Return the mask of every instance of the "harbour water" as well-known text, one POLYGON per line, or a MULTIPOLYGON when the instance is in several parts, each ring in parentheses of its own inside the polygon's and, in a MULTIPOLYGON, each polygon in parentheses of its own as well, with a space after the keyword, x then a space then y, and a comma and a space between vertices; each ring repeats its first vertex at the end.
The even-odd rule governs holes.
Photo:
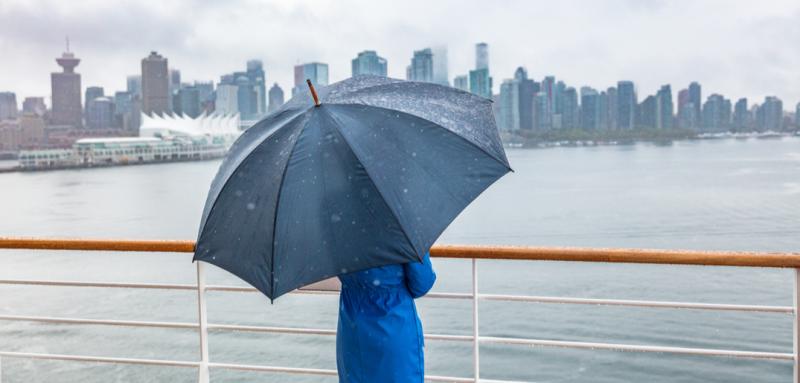
MULTIPOLYGON (((668 146, 638 145, 530 150, 513 149, 508 152, 514 171, 486 192, 450 226, 438 243, 772 251, 800 251, 800 138, 681 141, 668 146)), ((204 161, 145 166, 0 174, 0 235, 172 239, 194 239, 207 189, 219 161, 204 161)), ((792 352, 792 320, 788 314, 746 313, 550 304, 481 302, 481 335, 774 352, 792 352)), ((793 274, 790 270, 549 262, 480 261, 481 292, 579 297, 776 305, 791 305, 793 274)), ((792 362, 497 345, 481 347, 481 371, 484 378, 547 382, 790 382, 792 362)), ((10 322, 0 322, 0 350, 143 358, 198 360, 198 338, 194 331, 10 322)), ((195 293, 115 289, 0 286, 0 314, 191 322, 196 321, 195 293)), ((1 251, 0 278, 181 283, 193 283, 195 278, 190 255, 1 251)), ((210 322, 335 329, 338 302, 336 296, 282 296, 273 306, 259 294, 214 292, 209 295, 210 322)), ((335 369, 334 337, 213 332, 210 337, 211 361, 223 362, 335 369)), ((131 366, 3 358, 3 382, 193 382, 197 377, 194 369, 131 366)), ((471 334, 470 301, 419 300, 418 304, 426 332, 441 334, 471 334)), ((471 344, 440 341, 426 341, 426 367, 429 374, 469 377, 471 373, 471 344)), ((469 261, 435 259, 439 279, 435 292, 468 292, 470 287, 469 261)), ((212 370, 212 381, 332 382, 336 379, 212 370)), ((210 284, 239 284, 238 280, 210 266, 210 284)))

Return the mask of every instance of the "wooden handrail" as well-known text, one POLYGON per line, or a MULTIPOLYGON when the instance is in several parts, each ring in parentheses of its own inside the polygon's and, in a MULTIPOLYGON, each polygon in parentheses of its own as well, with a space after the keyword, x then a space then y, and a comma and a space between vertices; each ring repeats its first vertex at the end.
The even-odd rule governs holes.
MULTIPOLYGON (((662 264, 788 268, 800 268, 800 253, 731 252, 726 251, 666 250, 599 248, 518 247, 510 246, 485 246, 439 245, 431 248, 431 256, 445 258, 487 259, 504 260, 536 260, 553 261, 662 264)), ((0 249, 72 250, 89 251, 173 252, 190 253, 194 251, 195 242, 188 240, 146 240, 35 238, 0 237, 0 249)))

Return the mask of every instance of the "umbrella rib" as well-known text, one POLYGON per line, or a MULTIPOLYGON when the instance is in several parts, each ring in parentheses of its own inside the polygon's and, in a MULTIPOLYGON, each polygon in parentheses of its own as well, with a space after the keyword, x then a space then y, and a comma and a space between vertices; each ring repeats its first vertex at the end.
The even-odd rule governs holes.
POLYGON ((281 197, 287 170, 295 149, 308 123, 308 118, 300 128, 297 134, 297 137, 292 144, 291 148, 282 172, 278 187, 276 202, 275 212, 273 216, 271 253, 270 266, 270 292, 272 296, 270 298, 270 303, 273 304, 275 295, 275 283, 274 272, 275 266, 274 262, 275 258, 275 238, 278 214, 280 206, 280 201, 281 197))

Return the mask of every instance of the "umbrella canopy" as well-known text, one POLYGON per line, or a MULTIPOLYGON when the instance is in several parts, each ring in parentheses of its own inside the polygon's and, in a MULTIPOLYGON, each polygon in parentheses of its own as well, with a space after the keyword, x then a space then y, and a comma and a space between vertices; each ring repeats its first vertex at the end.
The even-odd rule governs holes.
POLYGON ((238 276, 272 299, 302 286, 341 274, 384 265, 419 261, 454 218, 486 188, 510 170, 495 123, 490 100, 452 88, 426 83, 408 82, 380 77, 365 76, 353 78, 319 89, 321 104, 315 106, 308 89, 304 89, 282 107, 243 133, 231 148, 212 183, 202 217, 194 259, 214 264, 238 276))

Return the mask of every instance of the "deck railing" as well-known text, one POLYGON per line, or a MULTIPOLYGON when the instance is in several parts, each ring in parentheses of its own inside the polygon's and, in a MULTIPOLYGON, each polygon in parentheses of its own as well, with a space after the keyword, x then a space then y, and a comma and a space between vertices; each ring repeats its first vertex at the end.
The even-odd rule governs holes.
MULTIPOLYGON (((800 304, 800 253, 711 252, 657 250, 457 246, 436 246, 431 249, 431 257, 472 259, 472 289, 470 293, 430 293, 425 299, 451 299, 472 300, 472 335, 425 334, 426 339, 460 342, 471 342, 473 350, 473 371, 471 377, 425 376, 427 381, 460 382, 502 382, 480 377, 480 344, 510 344, 536 346, 665 353, 757 359, 789 360, 794 362, 793 382, 800 383, 800 329, 798 325, 798 308, 800 304), (785 353, 607 343, 483 336, 479 334, 478 304, 480 300, 599 305, 779 313, 794 315, 793 353, 785 353), (795 277, 793 306, 774 306, 631 300, 573 298, 542 296, 488 294, 479 293, 477 259, 505 260, 603 262, 782 268, 793 268, 795 277)), ((206 291, 255 292, 251 287, 206 285, 204 262, 196 262, 196 284, 116 283, 77 281, 27 280, 0 279, 0 284, 19 285, 179 290, 197 290, 198 321, 194 323, 87 319, 61 317, 0 315, 1 321, 20 321, 61 324, 77 324, 198 330, 200 342, 199 360, 189 361, 154 359, 143 359, 19 352, 0 350, 0 380, 2 380, 2 358, 23 358, 197 368, 199 383, 209 383, 209 368, 296 374, 336 376, 336 370, 224 363, 213 362, 209 359, 208 330, 334 336, 336 330, 293 327, 250 326, 207 323, 206 291)), ((190 253, 194 251, 194 241, 173 241, 0 238, 0 249, 111 251, 190 253)), ((293 294, 338 294, 334 291, 311 290, 296 290, 293 294)))

